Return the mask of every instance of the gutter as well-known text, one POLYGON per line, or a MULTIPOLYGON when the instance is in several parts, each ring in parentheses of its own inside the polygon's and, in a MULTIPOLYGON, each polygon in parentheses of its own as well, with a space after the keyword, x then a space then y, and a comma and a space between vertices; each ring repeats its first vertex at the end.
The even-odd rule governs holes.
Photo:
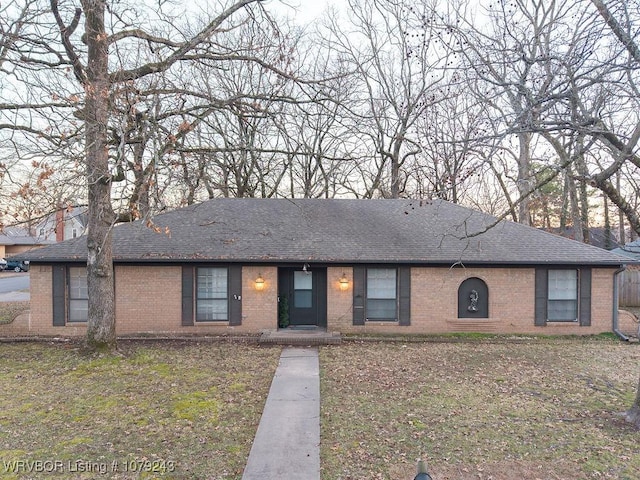
POLYGON ((619 297, 618 278, 619 274, 626 270, 626 266, 624 265, 614 272, 613 279, 613 318, 612 316, 613 324, 613 331, 621 340, 629 342, 629 337, 622 333, 619 329, 619 318, 618 314, 619 304, 619 297))

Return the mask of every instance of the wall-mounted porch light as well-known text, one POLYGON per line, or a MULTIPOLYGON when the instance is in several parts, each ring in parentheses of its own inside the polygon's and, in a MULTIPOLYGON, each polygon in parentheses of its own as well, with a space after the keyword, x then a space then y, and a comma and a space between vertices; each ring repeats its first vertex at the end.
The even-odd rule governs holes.
POLYGON ((255 287, 257 291, 263 290, 265 283, 265 281, 261 274, 259 274, 255 281, 255 287))
POLYGON ((342 276, 339 281, 341 291, 342 290, 347 290, 349 286, 349 281, 345 274, 343 272, 342 276))

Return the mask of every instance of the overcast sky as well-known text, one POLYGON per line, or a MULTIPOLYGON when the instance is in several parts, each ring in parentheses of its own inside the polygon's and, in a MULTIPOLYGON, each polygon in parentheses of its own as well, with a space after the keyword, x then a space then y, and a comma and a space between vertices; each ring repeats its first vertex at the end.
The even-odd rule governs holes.
POLYGON ((269 0, 265 5, 268 10, 277 11, 292 18, 295 18, 296 22, 301 25, 308 23, 316 19, 333 0, 269 0), (290 7, 285 6, 290 4, 290 7))

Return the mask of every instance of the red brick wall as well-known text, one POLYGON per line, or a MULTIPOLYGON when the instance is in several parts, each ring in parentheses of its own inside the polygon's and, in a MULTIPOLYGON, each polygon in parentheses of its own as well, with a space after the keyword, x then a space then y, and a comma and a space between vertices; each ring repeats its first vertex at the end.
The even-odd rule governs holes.
POLYGON ((278 322, 277 304, 278 276, 278 271, 277 267, 243 267, 242 278, 243 276, 243 293, 242 304, 243 326, 247 331, 258 332, 263 330, 276 329, 278 322), (265 281, 263 289, 260 291, 256 290, 255 281, 260 275, 265 281))
POLYGON ((58 336, 80 336, 86 334, 86 325, 81 323, 76 323, 70 324, 64 327, 53 327, 52 284, 52 267, 48 265, 31 266, 29 271, 30 279, 30 318, 28 324, 28 329, 20 334, 58 336))
MULTIPOLYGON (((119 266, 115 269, 116 289, 116 330, 119 335, 143 333, 158 333, 188 335, 259 333, 263 329, 277 328, 277 267, 260 268, 254 267, 244 267, 242 285, 243 318, 241 326, 229 326, 227 322, 195 322, 194 326, 183 327, 181 323, 181 294, 182 270, 180 266, 119 266), (255 280, 260 273, 266 281, 263 291, 256 291, 255 280)), ((52 327, 52 270, 50 266, 34 266, 31 270, 31 322, 26 332, 22 327, 20 334, 29 334, 71 336, 85 335, 86 325, 77 323, 69 324, 63 327, 52 327)), ((7 328, 4 334, 16 334, 7 328)))
MULTIPOLYGON (((346 333, 415 333, 420 334, 466 332, 552 334, 590 334, 612 331, 613 269, 592 269, 592 318, 591 327, 581 327, 575 323, 548 323, 546 327, 535 327, 534 322, 534 298, 535 270, 531 268, 412 268, 411 281, 411 326, 401 327, 394 323, 380 322, 368 322, 363 326, 352 326, 351 283, 348 293, 329 288, 328 330, 346 333), (470 277, 480 277, 489 287, 489 319, 457 319, 457 293, 461 282, 470 277)), ((351 279, 352 272, 349 268, 347 273, 351 279)))
MULTIPOLYGON (((592 327, 580 327, 574 323, 550 323, 545 327, 534 327, 534 268, 495 268, 489 269, 467 268, 412 268, 411 326, 401 327, 395 324, 369 322, 363 326, 352 326, 352 269, 348 267, 328 267, 327 272, 327 296, 328 330, 346 333, 445 333, 466 331, 505 333, 562 334, 593 334, 612 330, 613 269, 592 269, 592 327), (487 283, 489 292, 489 319, 457 319, 457 293, 460 283, 468 277, 479 277, 487 283), (339 281, 344 274, 350 282, 348 288, 343 291, 339 281)), ((277 267, 244 267, 242 283, 242 326, 229 326, 227 322, 198 324, 187 327, 181 326, 181 266, 116 266, 116 302, 117 332, 121 335, 147 332, 186 335, 258 333, 263 330, 277 328, 277 267), (264 290, 258 291, 255 287, 255 280, 260 274, 265 280, 264 290)), ((30 334, 69 336, 84 335, 85 327, 81 324, 72 324, 62 327, 52 327, 52 300, 51 287, 52 271, 50 266, 34 266, 31 270, 31 314, 28 322, 22 320, 19 334, 30 334)), ((8 334, 8 328, 0 329, 0 335, 8 334)))
POLYGON ((118 334, 147 333, 159 333, 189 335, 257 333, 264 329, 277 328, 277 267, 260 268, 244 266, 242 274, 242 325, 229 327, 228 322, 194 322, 194 326, 181 326, 181 311, 182 303, 181 292, 182 270, 180 266, 159 267, 155 266, 117 266, 116 271, 116 313, 118 334), (264 279, 265 285, 263 291, 256 291, 255 280, 260 273, 264 279))

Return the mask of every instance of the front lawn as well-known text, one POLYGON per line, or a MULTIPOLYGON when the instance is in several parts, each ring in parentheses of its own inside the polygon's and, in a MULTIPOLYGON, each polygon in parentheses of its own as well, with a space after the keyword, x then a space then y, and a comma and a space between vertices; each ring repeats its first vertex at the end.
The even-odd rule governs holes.
POLYGON ((633 400, 640 370, 640 347, 613 340, 530 339, 523 343, 478 341, 462 343, 354 343, 322 348, 320 358, 321 372, 322 478, 328 480, 351 479, 413 479, 417 458, 426 459, 434 480, 599 479, 640 479, 640 433, 626 423, 617 414, 627 409, 633 400))
MULTIPOLYGON (((321 382, 321 456, 322 480, 370 479, 413 480, 417 458, 425 459, 435 480, 640 479, 640 433, 617 416, 632 403, 640 368, 640 347, 609 339, 531 339, 521 342, 481 339, 457 343, 348 343, 320 348, 321 382)), ((121 342, 121 351, 115 355, 84 356, 73 344, 16 343, 0 345, 0 478, 131 479, 240 479, 252 443, 281 349, 224 343, 150 342, 121 342)))
POLYGON ((0 344, 0 478, 128 479, 132 478, 229 479, 241 478, 280 353, 278 348, 263 349, 253 346, 222 343, 121 343, 121 351, 115 355, 85 356, 74 345, 27 343, 0 344))

